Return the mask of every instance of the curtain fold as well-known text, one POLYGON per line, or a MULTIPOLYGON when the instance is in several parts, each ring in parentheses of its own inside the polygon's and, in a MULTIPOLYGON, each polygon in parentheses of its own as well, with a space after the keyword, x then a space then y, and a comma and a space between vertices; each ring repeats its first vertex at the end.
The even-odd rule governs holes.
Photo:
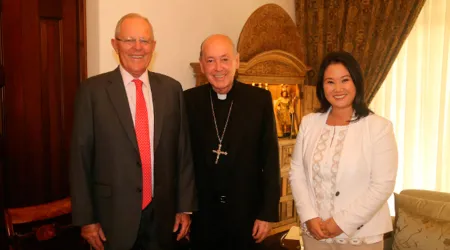
MULTIPOLYGON (((303 43, 306 49, 306 64, 310 66, 317 71, 324 56, 329 52, 343 50, 352 53, 360 63, 365 77, 366 101, 370 102, 381 85, 411 29, 423 5, 425 0, 305 0, 296 0, 296 22, 303 43)), ((309 84, 315 84, 315 74, 309 78, 309 84)))
POLYGON ((393 122, 399 149, 399 168, 396 191, 409 188, 435 190, 446 192, 450 192, 450 53, 450 3, 445 0, 427 0, 409 36, 405 42, 384 83, 371 103, 371 108, 375 113, 387 117, 393 122))

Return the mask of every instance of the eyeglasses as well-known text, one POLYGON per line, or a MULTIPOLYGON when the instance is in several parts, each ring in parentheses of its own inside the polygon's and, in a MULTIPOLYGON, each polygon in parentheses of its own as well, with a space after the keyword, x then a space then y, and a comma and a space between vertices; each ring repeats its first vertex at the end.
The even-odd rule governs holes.
POLYGON ((128 46, 133 46, 137 44, 137 41, 139 41, 141 45, 146 46, 152 45, 151 44, 155 41, 153 40, 149 40, 141 38, 138 39, 134 38, 129 38, 121 39, 116 37, 115 39, 126 44, 128 46))

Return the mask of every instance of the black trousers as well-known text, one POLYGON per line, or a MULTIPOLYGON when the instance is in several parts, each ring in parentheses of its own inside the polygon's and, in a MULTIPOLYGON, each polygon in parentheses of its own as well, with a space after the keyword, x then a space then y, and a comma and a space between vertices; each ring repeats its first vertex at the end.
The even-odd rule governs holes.
POLYGON ((263 249, 262 244, 256 244, 254 239, 252 237, 252 230, 253 220, 236 224, 231 223, 233 215, 231 213, 227 203, 212 203, 209 209, 200 210, 199 212, 194 212, 191 228, 191 244, 192 250, 202 250, 206 249, 223 250, 258 250, 263 249))
POLYGON ((151 203, 143 210, 142 210, 139 228, 138 235, 132 250, 161 250, 163 249, 159 246, 157 233, 154 212, 153 203, 151 203))

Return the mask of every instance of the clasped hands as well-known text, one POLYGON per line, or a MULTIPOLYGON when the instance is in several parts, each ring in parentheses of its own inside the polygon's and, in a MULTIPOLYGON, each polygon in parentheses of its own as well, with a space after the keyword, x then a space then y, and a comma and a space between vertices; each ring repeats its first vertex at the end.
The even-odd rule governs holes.
POLYGON ((325 221, 318 217, 311 219, 306 222, 306 225, 310 233, 316 240, 320 240, 329 238, 333 238, 343 233, 342 229, 338 226, 333 218, 330 218, 325 221))

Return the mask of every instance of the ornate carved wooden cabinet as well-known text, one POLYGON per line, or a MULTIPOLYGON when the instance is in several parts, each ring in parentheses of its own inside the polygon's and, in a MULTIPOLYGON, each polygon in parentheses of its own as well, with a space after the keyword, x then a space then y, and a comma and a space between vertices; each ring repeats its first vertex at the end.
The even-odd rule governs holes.
MULTIPOLYGON (((294 109, 295 113, 294 121, 296 127, 294 132, 297 131, 301 117, 313 110, 313 99, 305 99, 305 97, 311 98, 311 96, 304 94, 306 74, 310 69, 301 61, 293 55, 281 50, 272 50, 258 54, 248 61, 241 62, 237 74, 237 80, 258 87, 265 88, 271 92, 274 103, 281 95, 282 89, 287 89, 291 98, 296 99, 294 109)), ((295 142, 295 133, 292 136, 279 138, 280 168, 281 182, 281 196, 279 205, 280 211, 279 217, 280 222, 274 224, 271 234, 288 230, 292 225, 297 225, 297 215, 289 183, 288 176, 290 168, 290 162, 295 142)), ((208 82, 202 73, 198 63, 191 63, 196 79, 196 84, 201 85, 208 82)))
POLYGON ((289 177, 290 163, 295 143, 295 139, 279 139, 280 168, 281 186, 281 190, 279 206, 279 217, 280 221, 274 224, 271 234, 273 234, 284 231, 289 230, 291 226, 297 225, 298 216, 297 215, 293 198, 291 188, 289 184, 289 177))

